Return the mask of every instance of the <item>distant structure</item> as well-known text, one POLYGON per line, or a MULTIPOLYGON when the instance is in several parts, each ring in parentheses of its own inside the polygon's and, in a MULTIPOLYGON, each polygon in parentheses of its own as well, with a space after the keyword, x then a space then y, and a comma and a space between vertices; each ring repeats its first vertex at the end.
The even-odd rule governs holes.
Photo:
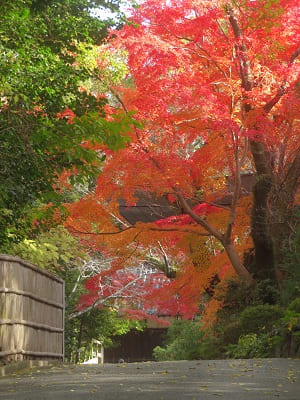
MULTIPOLYGON (((125 201, 121 199, 119 202, 119 208, 121 216, 133 225, 137 222, 142 222, 149 223, 172 216, 181 215, 183 212, 180 206, 177 202, 171 203, 166 196, 157 197, 153 194, 142 191, 137 191, 135 194, 137 198, 137 201, 135 205, 127 205, 125 201)), ((226 180, 226 191, 216 193, 216 197, 215 204, 226 207, 226 206, 230 206, 234 187, 234 181, 228 177, 226 180)), ((251 190, 255 175, 248 173, 246 173, 241 176, 241 196, 248 195, 251 191, 251 190)), ((199 202, 187 200, 187 202, 193 207, 200 203, 199 202)))
POLYGON ((81 364, 85 364, 89 365, 93 364, 103 364, 104 362, 104 348, 102 342, 98 340, 94 339, 92 339, 91 346, 91 351, 88 358, 81 364))

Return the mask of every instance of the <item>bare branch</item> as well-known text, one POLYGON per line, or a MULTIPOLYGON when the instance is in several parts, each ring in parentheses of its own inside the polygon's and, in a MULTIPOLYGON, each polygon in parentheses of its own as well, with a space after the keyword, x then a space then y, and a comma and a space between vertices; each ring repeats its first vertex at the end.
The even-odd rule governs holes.
POLYGON ((108 303, 111 300, 116 298, 121 295, 121 293, 133 285, 139 280, 141 279, 141 276, 138 276, 138 277, 128 283, 117 291, 111 295, 110 295, 105 298, 98 298, 92 305, 81 311, 73 313, 69 316, 70 321, 71 320, 80 316, 92 310, 96 307, 102 304, 108 303))
POLYGON ((110 90, 112 93, 116 98, 121 105, 125 113, 128 114, 128 110, 125 104, 117 92, 115 91, 110 87, 110 90))
POLYGON ((158 242, 159 248, 161 251, 162 252, 165 265, 165 267, 168 274, 170 270, 170 266, 169 262, 168 257, 163 247, 160 242, 159 240, 158 242))
POLYGON ((85 235, 91 235, 95 236, 102 235, 114 235, 123 233, 128 230, 136 228, 135 226, 131 225, 126 228, 123 229, 123 230, 107 232, 97 232, 83 231, 68 224, 65 224, 75 233, 85 235))
MULTIPOLYGON (((199 232, 195 230, 192 229, 171 227, 170 228, 166 227, 158 227, 160 226, 154 227, 153 225, 149 227, 145 225, 145 231, 151 231, 172 232, 177 232, 192 233, 201 236, 211 236, 212 234, 213 233, 205 232, 199 232)), ((68 225, 71 230, 75 233, 85 235, 101 236, 102 235, 114 235, 121 234, 131 229, 138 229, 135 225, 128 226, 128 227, 122 230, 110 232, 97 232, 83 231, 68 225)), ((143 231, 140 226, 139 230, 136 235, 135 238, 143 231)), ((220 206, 222 208, 226 208, 221 206, 220 206)))
POLYGON ((117 222, 121 224, 127 228, 131 227, 130 226, 130 225, 122 220, 114 214, 112 213, 110 213, 110 216, 116 220, 117 222))

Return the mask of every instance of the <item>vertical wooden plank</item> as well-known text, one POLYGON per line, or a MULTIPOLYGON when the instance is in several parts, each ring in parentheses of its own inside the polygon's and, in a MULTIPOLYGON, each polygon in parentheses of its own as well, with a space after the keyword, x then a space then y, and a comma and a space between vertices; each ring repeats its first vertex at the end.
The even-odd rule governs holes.
POLYGON ((65 283, 63 280, 62 285, 62 298, 61 298, 63 306, 62 315, 62 321, 61 326, 63 330, 63 333, 61 334, 62 338, 61 337, 62 343, 62 361, 64 361, 65 357, 65 320, 65 283))
POLYGON ((0 325, 0 351, 18 351, 22 350, 26 351, 40 353, 36 356, 32 355, 12 354, 7 356, 7 359, 16 359, 40 357, 43 352, 49 353, 49 357, 53 357, 53 354, 57 354, 57 358, 64 359, 64 310, 53 304, 46 303, 48 301, 65 306, 64 294, 65 286, 62 280, 32 265, 17 258, 0 254, 0 288, 7 289, 7 292, 0 293, 0 320, 4 321, 11 320, 11 324, 4 323, 0 325), (35 324, 44 324, 44 328, 28 326, 27 323, 35 324), (63 332, 53 332, 50 327, 63 328, 63 332))

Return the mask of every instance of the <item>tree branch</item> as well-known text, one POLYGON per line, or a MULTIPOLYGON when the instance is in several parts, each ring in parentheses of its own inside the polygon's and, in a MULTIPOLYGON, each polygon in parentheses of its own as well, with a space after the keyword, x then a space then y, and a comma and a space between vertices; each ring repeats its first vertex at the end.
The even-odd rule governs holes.
MULTIPOLYGON (((287 86, 287 77, 281 85, 278 91, 274 97, 269 102, 265 104, 263 108, 267 115, 275 105, 279 102, 282 97, 286 92, 287 86)), ((300 55, 300 48, 298 48, 292 55, 290 61, 290 65, 294 63, 299 55, 300 55)))
MULTIPOLYGON (((233 29, 234 35, 237 40, 235 46, 237 57, 239 64, 240 71, 240 75, 242 82, 242 87, 247 91, 251 91, 253 87, 252 77, 250 63, 247 52, 247 48, 243 40, 242 41, 243 33, 239 25, 237 18, 235 17, 233 9, 229 6, 227 9, 227 13, 229 17, 229 21, 233 29)), ((245 111, 251 110, 250 109, 245 111)))
POLYGON ((127 227, 122 230, 117 231, 105 232, 97 232, 83 231, 76 228, 68 224, 66 224, 72 231, 79 234, 88 235, 92 235, 96 236, 101 235, 114 235, 123 233, 128 230, 136 228, 136 227, 132 225, 127 227))
POLYGON ((159 240, 158 243, 160 249, 163 256, 165 267, 165 268, 167 275, 170 273, 170 266, 169 262, 168 257, 163 247, 160 242, 159 240))
POLYGON ((141 276, 138 276, 138 277, 128 283, 113 294, 110 295, 103 299, 103 298, 98 299, 90 306, 85 309, 78 312, 73 313, 69 316, 69 320, 71 320, 78 317, 83 314, 88 312, 101 304, 105 304, 106 303, 110 300, 116 298, 118 298, 121 293, 133 285, 139 280, 141 279, 141 276))
MULTIPOLYGON (((234 190, 231 203, 229 219, 228 220, 226 232, 225 236, 225 240, 228 244, 229 243, 231 242, 231 238, 232 230, 235 220, 236 216, 236 210, 238 202, 240 196, 241 186, 241 174, 239 157, 238 152, 238 145, 236 144, 234 149, 235 165, 236 166, 235 175, 234 190)), ((234 133, 232 132, 233 143, 234 141, 234 133)))
POLYGON ((179 190, 175 190, 176 195, 182 207, 186 214, 190 215, 192 219, 205 229, 208 232, 209 236, 211 235, 215 237, 222 243, 224 243, 224 237, 222 233, 217 230, 212 226, 202 217, 196 214, 188 204, 181 192, 179 190))
MULTIPOLYGON (((157 226, 157 227, 152 226, 150 227, 146 227, 145 231, 150 231, 171 232, 179 232, 192 233, 201 236, 210 236, 214 234, 207 232, 199 232, 195 230, 191 229, 184 228, 180 228, 170 227, 172 228, 165 227, 161 227, 157 226)), ((121 234, 131 229, 138 229, 135 225, 127 226, 129 227, 122 229, 124 230, 109 232, 97 232, 83 231, 66 224, 73 232, 84 235, 91 235, 95 236, 108 235, 114 235, 121 234)), ((137 234, 141 233, 143 230, 139 229, 141 230, 137 234)), ((195 214, 199 219, 200 217, 196 214, 195 214)))

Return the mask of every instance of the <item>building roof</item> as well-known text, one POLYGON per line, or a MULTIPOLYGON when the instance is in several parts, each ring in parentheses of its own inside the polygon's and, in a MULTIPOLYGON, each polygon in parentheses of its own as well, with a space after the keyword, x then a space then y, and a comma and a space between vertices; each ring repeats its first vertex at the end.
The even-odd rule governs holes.
MULTIPOLYGON (((178 202, 171 203, 166 196, 158 197, 154 194, 141 191, 137 191, 136 196, 138 200, 135 205, 126 205, 125 200, 120 200, 119 203, 120 204, 119 208, 121 216, 128 221, 132 225, 138 222, 142 222, 149 223, 172 216, 183 214, 183 211, 178 202)), ((228 178, 227 181, 227 192, 216 194, 215 204, 223 206, 230 206, 234 187, 234 182, 228 178)), ((248 195, 251 191, 254 175, 252 174, 244 174, 242 177, 242 184, 241 195, 243 196, 248 195)), ((188 203, 193 207, 197 205, 197 202, 188 200, 188 203)))

